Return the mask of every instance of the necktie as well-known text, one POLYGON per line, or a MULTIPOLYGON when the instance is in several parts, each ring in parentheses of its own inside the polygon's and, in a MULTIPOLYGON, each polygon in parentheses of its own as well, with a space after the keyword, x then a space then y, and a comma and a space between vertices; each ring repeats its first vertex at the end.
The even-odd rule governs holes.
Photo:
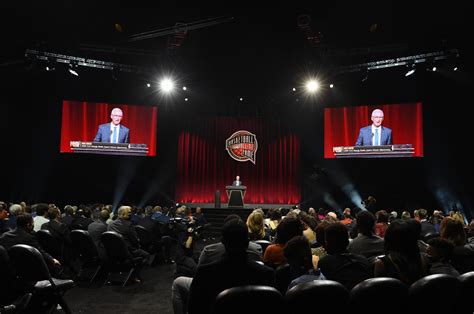
POLYGON ((118 134, 117 127, 115 126, 113 131, 112 138, 113 138, 112 143, 116 143, 118 142, 117 140, 118 134))
POLYGON ((379 145, 379 142, 378 129, 376 129, 375 132, 374 145, 377 146, 379 145))

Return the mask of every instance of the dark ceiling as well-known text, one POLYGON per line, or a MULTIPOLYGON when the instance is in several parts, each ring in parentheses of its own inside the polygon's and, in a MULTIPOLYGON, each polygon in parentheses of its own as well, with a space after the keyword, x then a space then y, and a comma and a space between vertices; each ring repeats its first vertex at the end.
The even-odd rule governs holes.
POLYGON ((0 54, 0 63, 4 68, 24 59, 24 50, 28 48, 127 64, 177 69, 183 72, 211 75, 221 81, 223 75, 241 78, 262 77, 263 73, 271 77, 298 71, 311 71, 328 64, 335 65, 360 63, 389 57, 409 55, 415 53, 467 46, 466 38, 470 37, 471 23, 469 3, 453 5, 448 3, 437 6, 431 3, 402 5, 399 1, 366 1, 318 3, 309 8, 297 8, 289 6, 270 6, 265 8, 243 7, 181 7, 173 3, 157 4, 144 8, 134 8, 117 2, 104 8, 96 8, 85 1, 64 1, 59 5, 34 5, 26 7, 6 7, 1 9, 0 29, 2 33, 3 48, 0 54), (182 39, 179 34, 157 35, 152 38, 130 41, 131 36, 150 31, 164 31, 178 24, 190 28, 182 39), (217 18, 232 19, 212 25, 207 22, 217 18))

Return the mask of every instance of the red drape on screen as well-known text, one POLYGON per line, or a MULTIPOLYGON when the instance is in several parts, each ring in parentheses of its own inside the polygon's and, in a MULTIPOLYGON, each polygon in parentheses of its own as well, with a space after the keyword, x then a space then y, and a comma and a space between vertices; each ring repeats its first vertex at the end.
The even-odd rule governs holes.
POLYGON ((147 144, 149 149, 148 156, 156 156, 157 106, 141 106, 120 104, 96 103, 63 100, 62 115, 61 144, 60 152, 72 152, 70 148, 70 141, 92 141, 96 135, 99 125, 105 123, 110 123, 110 113, 113 108, 118 107, 122 109, 123 115, 122 124, 130 129, 130 143, 141 144, 147 144))
POLYGON ((266 122, 256 119, 245 119, 223 117, 203 122, 199 131, 193 131, 183 130, 179 137, 178 144, 178 155, 176 201, 183 203, 213 203, 216 189, 221 191, 221 202, 227 202, 225 187, 231 184, 236 175, 240 175, 242 182, 248 188, 243 202, 253 204, 296 204, 300 202, 300 141, 298 137, 282 127, 278 122, 266 122), (232 159, 227 152, 225 146, 225 140, 238 130, 246 130, 256 135, 258 143, 258 149, 256 155, 256 165, 249 161, 241 162, 232 159))
POLYGON ((335 158, 333 151, 333 146, 353 146, 357 139, 360 127, 369 126, 372 122, 370 117, 373 110, 378 108, 383 110, 384 114, 384 118, 383 125, 392 129, 392 140, 393 144, 412 144, 414 148, 414 157, 423 157, 423 134, 422 103, 411 103, 409 104, 393 104, 370 106, 344 107, 336 108, 325 108, 324 113, 324 154, 325 158, 335 158))

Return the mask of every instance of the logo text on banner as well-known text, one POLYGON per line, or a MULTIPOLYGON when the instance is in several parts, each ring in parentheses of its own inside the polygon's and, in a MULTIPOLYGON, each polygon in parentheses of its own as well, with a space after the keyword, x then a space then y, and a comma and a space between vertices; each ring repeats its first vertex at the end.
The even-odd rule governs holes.
POLYGON ((256 157, 256 153, 258 148, 258 144, 257 140, 256 135, 244 130, 239 130, 231 135, 226 141, 226 149, 231 157, 235 160, 242 162, 250 161, 255 165, 256 157))

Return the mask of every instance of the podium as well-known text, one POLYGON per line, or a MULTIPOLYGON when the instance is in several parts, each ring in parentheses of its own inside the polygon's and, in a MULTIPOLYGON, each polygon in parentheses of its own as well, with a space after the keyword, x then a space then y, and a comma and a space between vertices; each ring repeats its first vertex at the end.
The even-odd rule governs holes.
POLYGON ((366 146, 341 146, 333 147, 333 152, 336 158, 378 158, 401 157, 413 157, 414 151, 412 144, 396 144, 394 145, 366 146))
POLYGON ((119 155, 142 156, 146 156, 148 153, 148 148, 146 144, 140 144, 118 143, 94 142, 70 141, 70 146, 73 153, 87 153, 96 154, 119 155))
POLYGON ((246 186, 240 185, 242 186, 237 186, 229 185, 231 186, 226 186, 226 190, 228 197, 228 208, 243 208, 244 206, 243 200, 245 195, 246 190, 246 186))

